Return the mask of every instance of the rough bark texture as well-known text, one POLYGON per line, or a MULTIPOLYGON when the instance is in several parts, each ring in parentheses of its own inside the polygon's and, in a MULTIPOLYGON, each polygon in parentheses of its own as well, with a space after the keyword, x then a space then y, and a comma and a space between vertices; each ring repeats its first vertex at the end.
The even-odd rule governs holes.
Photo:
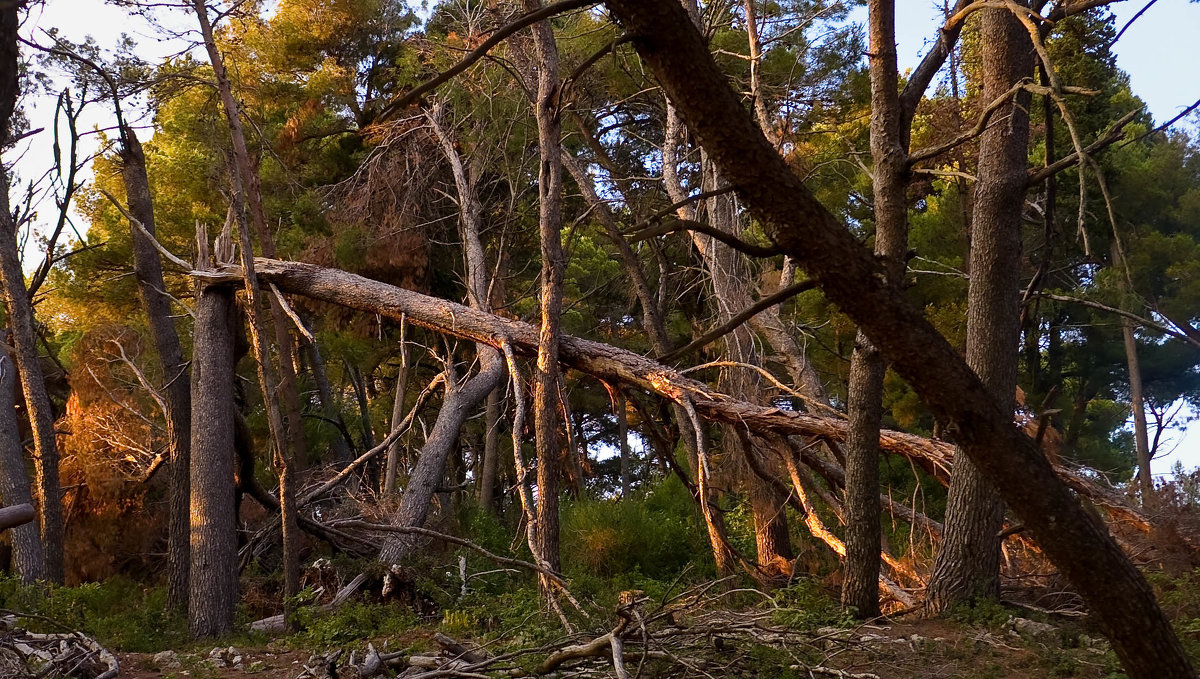
MULTIPOLYGON (((405 399, 407 391, 409 371, 407 347, 405 345, 405 330, 402 325, 401 334, 401 344, 399 352, 401 364, 397 372, 390 426, 393 431, 402 421, 405 415, 405 399)), ((403 444, 398 437, 388 448, 384 477, 383 490, 384 494, 391 494, 396 492, 396 481, 401 451, 403 444)))
MULTIPOLYGON (((0 272, 12 341, 33 433, 36 483, 44 563, 43 575, 49 582, 63 582, 63 526, 58 465, 59 459, 54 428, 54 417, 40 366, 34 317, 22 270, 16 232, 9 205, 7 171, 0 169, 0 272)), ((19 92, 18 50, 17 41, 19 3, 11 2, 0 5, 0 137, 6 142, 9 137, 11 119, 19 92)))
POLYGON ((496 490, 499 464, 499 447, 500 417, 502 413, 502 394, 498 388, 488 395, 485 408, 485 431, 484 454, 479 477, 478 499, 480 506, 489 511, 495 512, 497 508, 496 490))
POLYGON ((1013 425, 1011 408, 993 398, 967 364, 898 289, 885 281, 879 264, 834 215, 821 205, 765 139, 712 59, 703 38, 687 20, 684 10, 671 0, 607 0, 606 5, 623 28, 634 36, 633 45, 676 105, 684 119, 772 239, 816 280, 827 296, 861 327, 899 374, 922 396, 970 458, 996 485, 1054 563, 1077 589, 1132 677, 1194 677, 1193 669, 1146 581, 1101 524, 1070 493, 1033 441, 1013 425))
MULTIPOLYGON (((272 360, 262 318, 263 300, 253 263, 253 247, 246 216, 247 200, 251 203, 258 224, 264 252, 273 252, 269 231, 263 220, 256 179, 247 148, 238 106, 203 0, 196 0, 193 5, 214 74, 234 152, 232 212, 238 227, 239 248, 247 300, 246 309, 262 397, 276 457, 280 487, 284 584, 285 619, 289 619, 288 603, 299 593, 298 531, 292 475, 296 456, 304 454, 298 411, 289 430, 281 414, 278 401, 281 394, 286 405, 295 395, 294 375, 290 386, 291 395, 284 391, 289 385, 279 383, 279 374, 272 360)), ((286 376, 292 369, 291 338, 285 324, 290 323, 272 295, 269 305, 273 311, 281 367, 286 376)))
POLYGON ((191 430, 191 550, 190 593, 188 610, 189 632, 193 638, 223 637, 232 631, 238 586, 237 571, 236 519, 234 508, 234 295, 231 285, 213 285, 201 289, 194 310, 196 317, 192 366, 192 421, 198 424, 191 430))
MULTIPOLYGON (((165 291, 160 256, 152 241, 131 223, 134 270, 161 369, 170 453, 170 492, 168 526, 168 604, 172 609, 186 605, 188 597, 189 547, 189 520, 190 430, 191 426, 190 377, 172 315, 171 300, 165 291)), ((143 150, 133 130, 127 127, 123 132, 124 146, 121 151, 122 171, 129 211, 151 237, 156 233, 154 211, 143 150)))
MULTIPOLYGON (((6 351, 0 350, 0 505, 31 504, 33 500, 20 433, 15 411, 16 367, 6 351)), ((31 584, 43 577, 43 552, 37 524, 28 523, 11 529, 8 534, 13 550, 13 563, 16 573, 23 583, 31 584)))
MULTIPOLYGON (((857 335, 851 362, 848 399, 849 437, 846 449, 846 558, 841 601, 844 607, 855 609, 860 616, 869 618, 879 614, 878 580, 880 568, 881 525, 879 507, 879 432, 881 424, 883 386, 886 369, 882 357, 861 330, 857 335)), ((907 157, 901 125, 895 34, 895 0, 871 0, 869 6, 870 72, 872 107, 870 135, 873 164, 873 193, 875 224, 875 253, 882 259, 890 284, 902 286, 906 268, 907 232, 907 157)))
MULTIPOLYGON (((1020 325, 1020 273, 1021 251, 1020 222, 1026 192, 1030 94, 1021 92, 996 113, 1005 124, 990 126, 981 138, 972 222, 968 303, 966 361, 1001 408, 1010 413, 1015 407, 1020 325)), ((927 604, 932 614, 973 599, 999 597, 1000 532, 1005 508, 993 484, 967 455, 954 467, 947 504, 944 537, 927 593, 927 604)), ((991 102, 1032 74, 1033 50, 1022 24, 1008 9, 984 10, 981 20, 983 99, 991 102)))
MULTIPOLYGON (((558 489, 564 451, 559 436, 558 402, 560 397, 559 339, 562 308, 562 290, 565 262, 561 241, 562 182, 559 59, 553 29, 548 19, 533 26, 534 43, 536 48, 538 89, 535 107, 538 129, 540 163, 538 184, 539 198, 539 229, 541 260, 539 307, 541 319, 532 404, 537 454, 537 539, 542 565, 556 571, 560 570, 558 489)), ((524 0, 527 12, 541 8, 541 0, 524 0)))

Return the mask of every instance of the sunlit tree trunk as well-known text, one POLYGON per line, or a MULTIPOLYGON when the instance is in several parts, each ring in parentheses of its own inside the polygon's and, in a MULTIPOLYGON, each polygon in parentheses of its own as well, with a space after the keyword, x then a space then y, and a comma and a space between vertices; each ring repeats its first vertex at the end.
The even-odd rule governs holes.
MULTIPOLYGON (((1019 302, 1021 249, 1020 220, 1026 194, 1030 94, 1022 90, 994 114, 1006 123, 991 126, 982 134, 972 219, 966 360, 995 399, 1009 411, 1014 410, 1020 333, 1019 302)), ((947 504, 944 537, 927 593, 927 602, 930 612, 943 611, 962 602, 999 596, 1000 531, 1005 508, 995 488, 967 455, 959 455, 954 466, 947 504)), ((993 101, 1032 74, 1033 54, 1028 34, 1009 9, 983 9, 981 22, 983 101, 993 101)))
MULTIPOLYGON (((537 98, 534 105, 538 128, 540 163, 538 184, 539 198, 539 234, 542 266, 539 286, 540 336, 533 391, 534 426, 537 454, 537 542, 541 558, 550 569, 560 569, 559 544, 559 482, 562 471, 564 450, 559 435, 560 420, 558 416, 561 378, 558 356, 564 270, 565 265, 561 238, 562 218, 562 167, 560 147, 562 134, 559 95, 559 57, 553 29, 549 21, 543 21, 533 27, 537 69, 537 98)), ((525 8, 531 12, 541 7, 541 0, 525 0, 525 8)))
POLYGON ((199 289, 194 310, 196 320, 192 361, 192 421, 204 424, 191 429, 190 505, 191 515, 190 593, 188 609, 189 631, 193 638, 223 637, 232 631, 238 586, 235 503, 234 498, 234 334, 235 312, 233 287, 227 285, 210 285, 199 289))

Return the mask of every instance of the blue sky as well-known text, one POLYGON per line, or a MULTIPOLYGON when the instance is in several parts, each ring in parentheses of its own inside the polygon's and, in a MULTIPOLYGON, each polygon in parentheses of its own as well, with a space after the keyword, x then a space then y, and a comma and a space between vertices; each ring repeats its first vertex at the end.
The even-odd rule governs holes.
MULTIPOLYGON (((1166 121, 1200 98, 1200 77, 1196 68, 1200 63, 1200 5, 1181 0, 1159 0, 1128 29, 1114 48, 1118 56, 1118 65, 1130 75, 1132 88, 1147 104, 1157 121, 1166 121)), ((934 39, 942 14, 940 0, 898 0, 897 19, 897 39, 901 69, 915 67, 934 39)), ((1120 28, 1145 6, 1148 0, 1122 0, 1111 5, 1120 28)), ((855 16, 858 21, 865 21, 865 10, 857 10, 855 16)))

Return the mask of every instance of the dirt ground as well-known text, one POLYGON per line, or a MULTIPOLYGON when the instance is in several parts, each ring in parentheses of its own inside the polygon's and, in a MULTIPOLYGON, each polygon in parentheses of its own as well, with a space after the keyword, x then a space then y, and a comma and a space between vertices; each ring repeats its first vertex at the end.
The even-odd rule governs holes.
MULTIPOLYGON (((768 658, 728 640, 713 639, 713 653, 705 658, 689 658, 695 669, 684 674, 674 671, 664 673, 672 676, 748 677, 807 676, 839 676, 817 668, 843 671, 843 677, 857 676, 884 679, 935 679, 963 677, 974 679, 1077 677, 1086 679, 1113 677, 1113 661, 1105 643, 1072 624, 1052 627, 1026 621, 991 630, 974 628, 939 620, 914 620, 846 629, 821 629, 800 643, 780 649, 768 658)), ((165 655, 118 653, 122 676, 134 679, 239 679, 250 676, 266 679, 293 679, 330 676, 314 651, 290 649, 276 642, 262 648, 223 648, 165 655), (306 665, 317 671, 306 673, 306 665)), ((611 664, 598 659, 581 661, 593 670, 588 676, 613 676, 611 664)), ((405 640, 372 640, 378 649, 410 647, 416 639, 407 635, 405 640)), ((636 648, 627 648, 628 663, 635 665, 636 648)), ((342 669, 336 679, 349 679, 355 672, 342 669)), ((646 667, 643 677, 663 676, 646 667)), ((366 641, 356 652, 361 659, 366 641)), ((350 654, 349 649, 342 657, 343 664, 350 654)))

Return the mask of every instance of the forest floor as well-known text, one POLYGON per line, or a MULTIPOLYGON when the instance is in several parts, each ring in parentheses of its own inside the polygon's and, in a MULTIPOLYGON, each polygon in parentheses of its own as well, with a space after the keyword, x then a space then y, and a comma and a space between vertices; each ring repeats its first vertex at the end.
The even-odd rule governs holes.
MULTIPOLYGON (((640 676, 777 677, 840 677, 912 679, 965 677, 988 679, 1007 677, 1064 677, 1097 678, 1122 676, 1106 643, 1074 621, 1049 624, 1016 617, 999 625, 915 618, 911 620, 845 627, 822 627, 781 643, 760 643, 741 635, 715 632, 707 635, 702 648, 691 647, 688 654, 669 662, 649 661, 640 676)), ((344 652, 333 675, 328 672, 328 649, 298 649, 290 642, 277 641, 257 647, 215 647, 163 653, 117 653, 122 669, 121 676, 133 679, 232 679, 251 675, 265 679, 297 679, 301 677, 352 679, 358 675, 354 667, 346 664, 350 651, 344 652)), ((416 655, 437 653, 434 628, 412 630, 401 639, 380 638, 372 641, 381 653, 402 647, 416 655)), ((616 677, 609 655, 564 663, 552 676, 616 677)), ((626 662, 631 674, 638 668, 640 650, 631 645, 626 648, 626 662)), ((493 676, 521 676, 509 666, 493 676)), ((367 650, 365 640, 356 654, 359 663, 367 650)), ((532 658, 539 662, 547 653, 532 658)))

